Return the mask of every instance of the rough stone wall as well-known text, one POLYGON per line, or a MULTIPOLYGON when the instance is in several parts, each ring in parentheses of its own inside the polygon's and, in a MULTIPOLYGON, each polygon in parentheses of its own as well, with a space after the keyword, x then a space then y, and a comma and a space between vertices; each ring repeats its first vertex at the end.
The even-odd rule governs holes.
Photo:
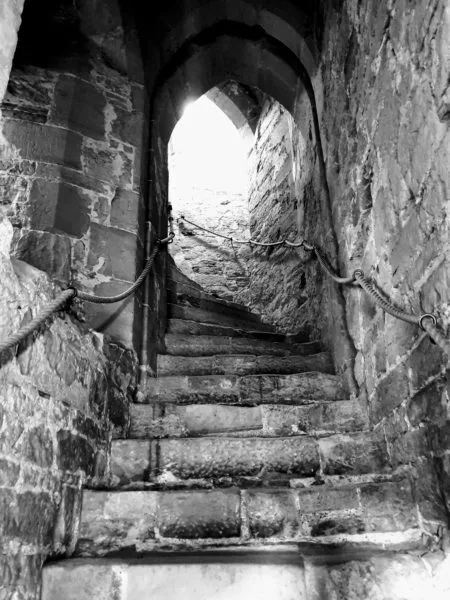
POLYGON ((2 98, 6 89, 12 64, 13 57, 17 42, 17 34, 20 24, 20 16, 23 8, 24 0, 4 0, 0 7, 0 99, 2 98))
MULTIPOLYGON (((247 260, 250 255, 246 246, 234 244, 206 232, 201 232, 181 220, 175 223, 176 236, 170 252, 180 270, 191 279, 200 285, 210 294, 229 300, 240 300, 247 289, 249 280, 247 260)), ((190 190, 172 189, 170 198, 176 215, 183 215, 187 218, 223 235, 235 237, 237 239, 249 239, 248 219, 249 221, 248 198, 242 194, 232 194, 224 190, 194 188, 190 190)))
MULTIPOLYGON (((0 164, 0 208, 15 226, 14 255, 44 271, 57 281, 65 283, 71 281, 81 288, 100 295, 113 295, 127 288, 142 264, 143 229, 142 225, 143 203, 140 190, 142 150, 145 146, 144 117, 146 99, 137 50, 124 34, 122 16, 114 3, 99 3, 94 7, 82 2, 77 10, 69 3, 62 3, 54 12, 38 14, 32 4, 26 5, 13 68, 2 106, 2 156, 0 164)), ((139 346, 139 332, 133 330, 133 316, 140 304, 131 300, 107 307, 99 305, 86 305, 86 319, 89 326, 111 335, 128 346, 139 346)))
MULTIPOLYGON (((60 313, 22 344, 0 356, 0 598, 39 599, 41 565, 48 555, 55 556, 71 549, 74 533, 81 508, 81 491, 84 484, 94 485, 104 475, 111 435, 119 434, 126 425, 127 408, 136 388, 136 362, 133 353, 114 344, 106 344, 101 334, 83 334, 68 313, 60 313)), ((0 222, 0 275, 2 282, 0 301, 0 340, 16 331, 20 325, 36 315, 54 296, 57 290, 45 274, 24 262, 9 258, 9 244, 12 237, 12 226, 6 219, 0 222)))
MULTIPOLYGON (((322 55, 323 109, 321 117, 335 225, 339 239, 341 272, 348 273, 360 266, 401 308, 418 313, 431 312, 438 316, 440 328, 447 332, 450 321, 449 284, 449 148, 449 61, 450 13, 446 1, 439 0, 410 3, 403 0, 376 2, 350 0, 340 3, 324 2, 324 26, 321 38, 322 55)), ((393 467, 408 464, 416 475, 421 514, 425 522, 449 522, 450 507, 449 396, 445 369, 448 359, 416 327, 394 319, 375 306, 360 290, 350 288, 345 291, 348 324, 356 349, 355 374, 362 396, 367 396, 373 426, 382 430, 388 442, 393 467)))
MULTIPOLYGON (((289 113, 275 100, 267 100, 260 117, 255 135, 255 142, 251 154, 251 183, 249 196, 250 226, 252 238, 262 242, 276 242, 286 238, 293 242, 305 236, 305 211, 314 207, 313 198, 314 191, 311 180, 314 175, 314 160, 310 140, 306 140, 289 113)), ((263 315, 269 321, 288 332, 310 332, 317 335, 319 329, 314 317, 318 311, 318 303, 316 291, 320 284, 315 266, 308 263, 308 256, 301 249, 253 247, 249 266, 250 270, 249 305, 263 315)), ((308 211, 309 221, 314 221, 308 211)))

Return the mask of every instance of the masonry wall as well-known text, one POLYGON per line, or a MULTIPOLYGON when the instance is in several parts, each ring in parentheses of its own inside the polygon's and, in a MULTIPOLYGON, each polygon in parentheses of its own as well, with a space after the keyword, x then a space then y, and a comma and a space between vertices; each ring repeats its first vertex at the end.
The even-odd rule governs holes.
MULTIPOLYGON (((115 344, 107 343, 101 334, 83 334, 70 314, 62 312, 54 316, 48 324, 18 346, 0 355, 0 598, 18 598, 29 600, 39 598, 41 566, 46 558, 71 550, 81 507, 81 495, 83 484, 95 486, 105 473, 111 435, 118 435, 126 425, 128 405, 136 390, 137 367, 133 353, 115 344)), ((5 219, 0 222, 0 275, 3 283, 0 301, 0 336, 2 340, 45 307, 58 291, 45 274, 24 262, 9 258, 9 245, 13 233, 11 224, 5 219)))
MULTIPOLYGON (((322 127, 335 224, 339 240, 341 272, 347 273, 361 267, 398 306, 416 314, 431 312, 437 316, 440 329, 448 333, 450 309, 449 296, 448 244, 449 150, 449 72, 448 43, 450 32, 450 16, 445 1, 397 2, 324 2, 323 8, 326 13, 321 37, 322 63, 319 76, 323 85, 322 127)), ((354 369, 361 397, 366 395, 373 425, 387 439, 392 466, 409 468, 416 482, 421 514, 433 531, 435 522, 448 522, 450 503, 450 477, 447 358, 418 328, 388 316, 360 291, 349 288, 345 292, 347 321, 357 354, 354 369)))
MULTIPOLYGON (((132 118, 131 85, 119 87, 120 75, 101 61, 91 71, 83 57, 61 53, 39 55, 39 46, 27 50, 22 44, 2 106, 0 178, 0 337, 1 341, 39 313, 71 278, 88 289, 101 282, 113 283, 113 272, 96 273, 103 268, 103 249, 96 254, 90 236, 100 232, 125 236, 130 219, 126 209, 133 199, 132 183, 126 180, 121 188, 122 166, 128 151, 125 146, 120 128, 132 118)), ((99 333, 86 332, 81 325, 84 309, 75 302, 70 311, 61 311, 24 342, 0 356, 0 598, 40 599, 41 566, 46 559, 71 551, 81 508, 82 487, 87 484, 95 487, 104 476, 111 437, 119 436, 127 424, 128 406, 137 391, 137 358, 135 352, 99 333)), ((9 77, 21 3, 6 3, 0 7, 1 46, 0 75, 0 100, 9 77)), ((61 37, 44 37, 40 44, 61 42, 61 37)), ((136 85, 135 98, 142 97, 142 86, 136 85)), ((69 33, 63 26, 62 38, 69 33)))
MULTIPOLYGON (((314 210, 314 191, 311 180, 314 175, 314 160, 310 140, 305 140, 290 113, 272 99, 267 101, 260 116, 255 135, 255 142, 250 155, 251 182, 249 195, 250 229, 252 238, 260 242, 277 242, 286 238, 293 242, 303 239, 306 234, 305 210, 314 210)), ((308 254, 301 249, 281 247, 265 248, 254 246, 251 251, 250 269, 249 304, 269 321, 275 324, 282 330, 292 333, 303 333, 318 337, 320 329, 316 316, 318 312, 318 301, 316 290, 320 284, 317 278, 318 273, 308 254)), ((309 220, 313 220, 308 212, 309 220)))
MULTIPOLYGON (((146 145, 146 131, 143 124, 146 102, 137 41, 118 3, 98 3, 95 7, 83 2, 76 8, 71 3, 60 3, 57 7, 36 7, 29 3, 25 7, 14 64, 2 106, 2 158, 0 166, 0 208, 15 227, 13 251, 17 257, 48 273, 55 280, 66 284, 71 282, 81 289, 100 295, 113 295, 126 289, 142 266, 144 237, 142 176, 145 171, 142 152, 146 145)), ((140 311, 139 297, 114 305, 86 305, 84 314, 87 325, 110 335, 130 347, 139 348, 140 333, 132 316, 140 311)))

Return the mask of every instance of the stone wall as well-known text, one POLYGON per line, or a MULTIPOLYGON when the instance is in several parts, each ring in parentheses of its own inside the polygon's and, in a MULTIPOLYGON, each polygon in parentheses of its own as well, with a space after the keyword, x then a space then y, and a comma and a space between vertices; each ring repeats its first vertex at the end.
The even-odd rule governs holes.
MULTIPOLYGON (((314 165, 311 154, 311 143, 307 144, 289 112, 274 100, 268 100, 263 108, 255 135, 255 143, 250 154, 251 164, 251 183, 249 197, 251 237, 261 242, 276 242, 286 238, 293 242, 303 238, 305 234, 304 209, 310 209, 312 191, 311 180, 314 165)), ((249 266, 250 272, 249 305, 281 329, 292 333, 303 331, 317 334, 319 329, 313 316, 317 313, 315 288, 319 285, 316 279, 317 273, 313 265, 308 265, 308 257, 303 250, 283 247, 270 249, 253 247, 249 266)))
MULTIPOLYGON (((415 313, 432 312, 437 316, 440 328, 446 333, 450 323, 449 282, 449 160, 450 134, 448 125, 449 105, 449 57, 450 13, 445 1, 349 2, 339 3, 324 2, 324 26, 321 33, 322 63, 320 74, 323 86, 322 132, 325 142, 326 160, 340 250, 340 268, 344 274, 361 267, 398 306, 415 313)), ((411 465, 416 475, 423 519, 430 522, 449 521, 450 499, 450 472, 448 402, 448 383, 445 370, 448 358, 421 333, 420 329, 388 316, 360 291, 350 288, 345 291, 348 324, 356 350, 355 374, 362 397, 367 396, 373 426, 382 429, 388 441, 393 466, 411 465)))
MULTIPOLYGON (((0 355, 0 598, 39 599, 41 565, 48 555, 55 556, 70 549, 81 508, 81 491, 85 483, 95 486, 105 472, 111 435, 118 434, 126 424, 128 405, 135 393, 137 370, 134 354, 115 344, 107 344, 100 334, 83 334, 71 316, 64 311, 52 317, 46 325, 18 346, 0 355)), ((0 222, 0 276, 3 283, 0 299, 0 336, 2 340, 36 315, 59 291, 49 280, 47 275, 24 262, 9 258, 9 244, 12 237, 12 226, 6 219, 0 222)))
POLYGON ((24 0, 4 0, 0 7, 0 99, 2 98, 6 89, 12 64, 13 57, 17 42, 17 34, 20 24, 20 18, 23 7, 24 0))
MULTIPOLYGON (((113 295, 126 289, 142 265, 144 204, 141 192, 142 151, 146 146, 146 132, 143 125, 146 100, 137 43, 130 28, 124 33, 124 16, 114 3, 98 3, 95 8, 83 2, 76 8, 68 2, 52 8, 26 5, 12 72, 2 106, 2 159, 0 165, 0 208, 15 226, 13 250, 17 257, 48 273, 54 279, 62 283, 74 282, 79 288, 101 295, 113 295)), ((128 346, 139 347, 140 334, 133 322, 134 312, 139 310, 139 301, 133 299, 111 306, 87 305, 85 317, 89 326, 111 335, 128 346)))

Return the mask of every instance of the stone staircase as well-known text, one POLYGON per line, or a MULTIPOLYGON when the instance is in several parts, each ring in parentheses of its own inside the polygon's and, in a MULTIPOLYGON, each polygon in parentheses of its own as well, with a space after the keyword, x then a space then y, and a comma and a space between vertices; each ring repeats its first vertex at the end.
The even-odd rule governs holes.
POLYGON ((297 580, 298 555, 324 561, 388 551, 405 551, 420 548, 421 536, 409 479, 391 470, 384 437, 370 431, 366 413, 357 400, 349 399, 333 369, 331 358, 318 342, 290 338, 278 333, 241 305, 210 297, 184 276, 169 280, 169 316, 165 353, 158 356, 158 374, 144 403, 131 405, 128 437, 112 441, 108 478, 103 489, 85 489, 75 558, 48 565, 44 570, 43 600, 98 598, 115 598, 119 600, 181 598, 245 598, 263 600, 303 598, 301 590, 294 593, 287 582, 297 580), (206 562, 212 570, 203 581, 209 592, 199 592, 195 572, 206 562), (229 596, 214 593, 218 578, 229 580, 229 596), (280 583, 273 592, 267 574, 280 583), (249 585, 248 575, 266 583, 249 585), (257 557, 265 555, 262 568, 257 557))

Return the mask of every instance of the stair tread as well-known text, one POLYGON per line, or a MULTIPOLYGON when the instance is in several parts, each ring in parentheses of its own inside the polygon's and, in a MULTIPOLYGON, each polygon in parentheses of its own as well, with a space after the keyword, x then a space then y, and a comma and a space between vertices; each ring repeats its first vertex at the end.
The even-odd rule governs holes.
POLYGON ((157 368, 158 376, 232 374, 240 375, 253 374, 284 374, 314 371, 333 374, 333 366, 330 354, 326 351, 310 355, 301 355, 279 356, 251 354, 216 355, 198 357, 173 355, 157 355, 157 368))
POLYGON ((148 392, 140 398, 141 403, 162 402, 193 404, 217 402, 233 404, 256 404, 269 403, 292 404, 305 404, 319 400, 339 400, 345 397, 340 377, 334 375, 316 372, 305 372, 303 373, 277 375, 273 374, 245 375, 198 375, 168 376, 150 380, 148 392))
POLYGON ((333 541, 344 546, 352 541, 376 544, 378 534, 385 545, 390 540, 394 544, 407 540, 417 540, 415 533, 420 533, 411 487, 408 479, 395 476, 380 481, 376 474, 372 480, 367 476, 359 480, 339 482, 339 478, 330 478, 322 484, 297 489, 273 488, 211 490, 143 491, 84 491, 79 540, 75 554, 100 555, 123 549, 141 552, 170 547, 170 539, 178 548, 184 545, 198 543, 199 547, 232 543, 236 545, 302 543, 317 548, 333 541))
POLYGON ((205 479, 216 480, 221 478, 254 477, 262 481, 286 477, 310 477, 322 473, 328 475, 355 473, 388 472, 390 468, 385 439, 368 432, 337 433, 321 439, 311 435, 280 437, 257 436, 250 438, 230 436, 182 437, 153 440, 133 439, 112 441, 109 484, 118 486, 136 481, 150 481, 162 476, 171 480, 180 479, 205 479))
POLYGON ((202 323, 206 323, 229 326, 250 331, 257 330, 255 331, 274 332, 274 327, 257 319, 247 319, 226 314, 186 305, 174 304, 169 302, 167 305, 168 313, 168 317, 196 321, 202 323))
POLYGON ((194 298, 213 302, 220 306, 226 307, 251 314, 255 314, 249 308, 242 304, 214 296, 202 290, 187 283, 181 282, 168 278, 167 281, 167 286, 168 292, 176 295, 183 296, 187 298, 194 298))
POLYGON ((283 340, 279 342, 235 336, 173 334, 169 333, 165 337, 165 354, 178 355, 203 356, 208 355, 227 354, 252 354, 281 356, 314 354, 323 350, 322 345, 319 341, 314 341, 303 343, 290 343, 283 340))
POLYGON ((301 406, 268 404, 255 406, 246 406, 215 404, 194 404, 188 405, 166 404, 162 406, 131 404, 130 409, 130 424, 127 437, 133 439, 171 437, 190 437, 198 435, 214 435, 266 436, 270 437, 279 436, 312 434, 316 436, 327 435, 331 433, 363 430, 368 428, 368 416, 358 400, 341 400, 316 402, 301 406))
MULTIPOLYGON (((222 324, 207 323, 185 318, 168 318, 168 333, 179 334, 185 334, 195 336, 199 335, 216 336, 240 337, 285 343, 287 338, 285 334, 269 331, 256 330, 249 327, 235 327, 222 324)), ((305 341, 310 341, 305 338, 305 341)))

